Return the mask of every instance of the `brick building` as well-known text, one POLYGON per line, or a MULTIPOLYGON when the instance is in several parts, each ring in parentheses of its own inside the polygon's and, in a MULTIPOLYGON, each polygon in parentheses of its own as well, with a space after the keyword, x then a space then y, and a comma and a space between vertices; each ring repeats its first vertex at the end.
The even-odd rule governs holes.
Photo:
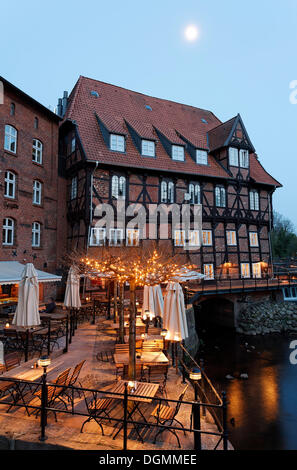
POLYGON ((181 252, 199 266, 209 280, 216 277, 247 278, 267 277, 271 262, 269 234, 272 222, 272 196, 276 188, 282 186, 261 165, 240 115, 223 123, 210 111, 148 96, 88 78, 80 77, 70 95, 66 105, 60 112, 64 118, 60 128, 60 152, 61 166, 67 179, 68 248, 77 247, 91 248, 99 244, 136 244, 141 237, 137 230, 129 233, 115 227, 109 235, 103 228, 96 228, 95 206, 99 203, 115 204, 120 197, 125 200, 125 205, 139 203, 147 207, 148 203, 181 204, 188 200, 192 211, 194 204, 202 204, 203 231, 200 242, 194 231, 175 230, 170 235, 171 250, 181 252), (184 249, 188 243, 192 244, 190 251, 184 249))
POLYGON ((0 261, 18 261, 22 263, 33 262, 37 269, 50 272, 55 274, 58 260, 65 248, 63 241, 63 223, 66 219, 65 210, 65 187, 64 180, 58 177, 58 135, 60 118, 54 113, 4 79, 0 77, 4 92, 4 100, 0 107, 0 203, 1 239, 0 261))

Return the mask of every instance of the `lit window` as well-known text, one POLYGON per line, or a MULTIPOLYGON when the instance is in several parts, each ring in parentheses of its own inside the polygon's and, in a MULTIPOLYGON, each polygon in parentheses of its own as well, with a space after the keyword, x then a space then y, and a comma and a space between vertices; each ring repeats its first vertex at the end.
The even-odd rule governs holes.
POLYGON ((112 183, 111 191, 111 196, 117 199, 120 197, 122 197, 124 198, 126 194, 126 178, 123 176, 118 177, 117 175, 113 175, 112 178, 111 185, 112 183))
POLYGON ((123 237, 123 230, 121 229, 116 229, 114 228, 109 230, 109 245, 112 246, 118 246, 122 245, 123 237))
POLYGON ((39 205, 41 205, 42 195, 42 183, 36 180, 33 183, 33 203, 39 205))
POLYGON ((162 181, 161 184, 161 203, 173 203, 174 201, 174 183, 171 181, 162 181))
POLYGON ((155 141, 145 140, 142 139, 142 155, 145 156, 149 156, 154 157, 155 155, 155 141))
POLYGON ((201 191, 200 190, 200 184, 198 183, 190 183, 189 186, 188 191, 191 197, 190 199, 190 203, 193 204, 200 204, 200 199, 201 201, 200 195, 201 191))
POLYGON ((213 264, 204 264, 203 269, 204 267, 204 272, 205 278, 206 280, 213 279, 214 279, 214 273, 213 264))
POLYGON ((253 263, 252 266, 252 272, 253 278, 261 278, 261 263, 253 263))
POLYGON ((215 203, 217 207, 225 207, 226 205, 226 199, 225 188, 223 187, 217 186, 215 189, 215 203))
POLYGON ((257 232, 249 232, 250 246, 253 247, 258 247, 258 236, 257 232))
POLYGON ((124 152, 125 150, 125 140, 124 136, 116 134, 111 134, 110 137, 110 149, 115 151, 124 152))
POLYGON ((204 246, 211 246, 212 244, 212 231, 210 230, 203 230, 202 233, 202 241, 204 246))
POLYGON ((103 246, 105 245, 106 233, 106 229, 101 227, 95 227, 91 229, 90 241, 90 245, 93 246, 103 246))
POLYGON ((229 150, 229 165, 232 166, 238 166, 239 161, 238 154, 238 150, 239 149, 230 147, 229 150))
POLYGON ((190 230, 189 233, 189 246, 200 246, 200 235, 199 230, 190 230))
POLYGON ((41 227, 40 223, 36 222, 33 222, 32 227, 32 247, 40 247, 41 231, 41 227))
POLYGON ((14 241, 14 220, 10 218, 5 218, 3 221, 3 245, 13 245, 14 241))
POLYGON ((16 153, 17 143, 17 130, 13 127, 9 125, 6 125, 5 128, 5 134, 4 145, 4 149, 11 152, 16 153))
POLYGON ((36 162, 37 163, 42 164, 42 157, 43 149, 43 145, 39 140, 35 139, 33 139, 32 156, 32 161, 36 162))
POLYGON ((10 198, 14 199, 15 198, 16 182, 16 176, 13 172, 9 171, 6 171, 5 174, 5 179, 4 196, 10 198))
POLYGON ((175 160, 180 161, 184 161, 184 146, 172 145, 172 159, 175 160))
POLYGON ((250 267, 249 263, 241 263, 241 277, 244 278, 250 278, 250 267))
POLYGON ((127 229, 126 232, 126 245, 129 246, 138 246, 139 244, 139 235, 140 233, 138 229, 127 229))
POLYGON ((71 183, 71 200, 76 199, 77 197, 78 181, 78 180, 77 176, 76 176, 72 178, 71 183))
POLYGON ((175 230, 174 233, 174 245, 177 246, 184 246, 185 244, 185 231, 183 230, 175 230))
POLYGON ((249 154, 248 150, 240 150, 239 155, 239 159, 240 167, 244 168, 248 168, 249 166, 249 154))
POLYGON ((259 193, 257 191, 253 190, 249 192, 250 199, 250 210, 259 210, 259 193))
POLYGON ((207 151, 197 149, 196 152, 196 163, 198 164, 207 165, 208 163, 208 156, 207 151))
POLYGON ((233 246, 237 245, 236 232, 234 231, 227 231, 226 233, 227 241, 227 245, 232 246, 233 246))

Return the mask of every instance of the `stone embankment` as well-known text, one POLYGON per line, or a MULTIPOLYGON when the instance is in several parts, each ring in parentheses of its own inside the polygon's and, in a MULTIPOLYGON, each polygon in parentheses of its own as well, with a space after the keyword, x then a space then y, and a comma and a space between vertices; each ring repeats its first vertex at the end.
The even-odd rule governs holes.
POLYGON ((273 333, 279 333, 293 331, 297 331, 297 303, 291 302, 278 302, 267 301, 263 302, 251 303, 244 307, 240 313, 236 330, 239 333, 249 335, 263 335, 273 333))

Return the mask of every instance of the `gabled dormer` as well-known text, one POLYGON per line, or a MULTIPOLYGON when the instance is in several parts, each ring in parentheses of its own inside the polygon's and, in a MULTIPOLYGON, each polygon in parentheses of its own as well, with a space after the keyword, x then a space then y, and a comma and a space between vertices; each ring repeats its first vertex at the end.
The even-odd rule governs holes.
POLYGON ((95 115, 105 143, 108 149, 112 151, 118 152, 125 153, 126 149, 126 138, 127 134, 122 124, 115 120, 109 117, 108 120, 103 118, 96 113, 95 115))
POLYGON ((185 143, 177 134, 174 130, 167 129, 165 130, 161 130, 155 127, 155 130, 157 134, 159 139, 170 158, 174 161, 185 161, 185 147, 186 147, 185 143))

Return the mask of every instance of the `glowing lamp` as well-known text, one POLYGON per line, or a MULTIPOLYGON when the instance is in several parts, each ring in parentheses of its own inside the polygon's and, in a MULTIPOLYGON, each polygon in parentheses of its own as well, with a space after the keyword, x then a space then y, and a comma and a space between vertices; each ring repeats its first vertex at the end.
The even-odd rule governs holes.
POLYGON ((181 337, 179 333, 175 333, 173 340, 173 341, 177 342, 181 341, 181 337))
POLYGON ((134 392, 136 390, 137 386, 136 382, 134 381, 129 381, 128 384, 128 388, 130 392, 134 392))
POLYGON ((189 375, 189 378, 194 381, 198 381, 201 380, 202 377, 200 368, 196 367, 194 367, 191 371, 189 375))
POLYGON ((163 336, 165 338, 168 332, 168 330, 166 329, 162 329, 161 332, 161 336, 163 336))
POLYGON ((46 356, 41 356, 38 360, 38 365, 41 367, 45 368, 51 364, 51 360, 50 357, 46 356))
POLYGON ((10 324, 8 323, 6 323, 5 328, 9 328, 10 326, 10 324))

